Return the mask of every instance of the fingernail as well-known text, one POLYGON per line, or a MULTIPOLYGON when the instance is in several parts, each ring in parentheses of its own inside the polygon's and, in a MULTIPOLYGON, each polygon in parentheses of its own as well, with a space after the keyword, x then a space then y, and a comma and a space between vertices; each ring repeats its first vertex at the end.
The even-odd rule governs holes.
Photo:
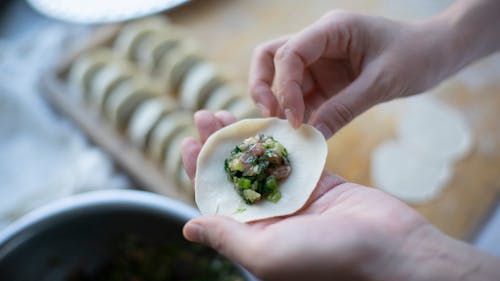
POLYGON ((286 108, 284 111, 286 117, 289 123, 295 128, 299 127, 298 126, 295 115, 293 110, 289 108, 286 108))
POLYGON ((326 139, 330 138, 333 134, 333 132, 329 129, 330 128, 323 123, 319 123, 321 124, 316 125, 316 128, 323 134, 326 139))
POLYGON ((270 116, 270 112, 263 104, 259 103, 256 104, 256 105, 259 110, 263 116, 268 117, 270 116))
POLYGON ((204 243, 204 230, 203 226, 197 223, 188 223, 185 228, 184 231, 186 238, 190 241, 198 243, 204 243))

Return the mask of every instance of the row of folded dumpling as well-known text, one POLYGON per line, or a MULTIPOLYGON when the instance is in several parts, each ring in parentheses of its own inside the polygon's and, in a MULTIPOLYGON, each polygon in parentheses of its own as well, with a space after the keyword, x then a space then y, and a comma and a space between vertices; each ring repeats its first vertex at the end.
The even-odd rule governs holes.
POLYGON ((171 25, 165 19, 156 17, 130 23, 123 27, 114 41, 112 48, 103 47, 84 52, 72 63, 68 78, 71 90, 75 97, 87 106, 98 112, 114 126, 119 132, 128 137, 131 143, 140 149, 152 160, 159 164, 168 176, 187 192, 192 194, 192 187, 182 165, 181 144, 185 137, 196 135, 193 118, 193 111, 203 108, 214 111, 221 110, 228 110, 240 118, 257 117, 258 112, 248 96, 244 94, 244 88, 224 79, 223 72, 200 56, 195 43, 187 38, 179 28, 171 25))

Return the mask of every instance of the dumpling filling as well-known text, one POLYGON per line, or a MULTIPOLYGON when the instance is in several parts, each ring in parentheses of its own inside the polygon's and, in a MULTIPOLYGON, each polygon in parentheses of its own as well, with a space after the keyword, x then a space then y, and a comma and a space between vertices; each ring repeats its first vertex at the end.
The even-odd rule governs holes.
POLYGON ((225 158, 224 167, 229 179, 234 185, 236 191, 246 203, 251 205, 263 199, 276 203, 281 199, 281 193, 278 188, 279 183, 287 178, 292 171, 286 148, 272 137, 260 133, 252 137, 246 139, 232 150, 229 158, 225 158))

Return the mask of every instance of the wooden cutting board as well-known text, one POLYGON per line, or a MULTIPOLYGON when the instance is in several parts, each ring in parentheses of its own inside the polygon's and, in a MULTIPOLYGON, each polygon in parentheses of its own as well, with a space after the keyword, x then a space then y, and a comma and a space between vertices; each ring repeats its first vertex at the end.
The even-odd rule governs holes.
MULTIPOLYGON (((185 26, 192 36, 202 43, 204 55, 211 60, 227 66, 238 80, 247 81, 251 53, 258 44, 283 35, 297 32, 332 9, 343 9, 358 12, 395 16, 401 18, 418 18, 432 15, 441 9, 447 3, 428 4, 433 1, 423 1, 405 6, 407 1, 346 1, 322 0, 310 1, 288 0, 273 1, 257 0, 197 0, 166 13, 173 22, 185 26)), ((455 165, 454 176, 439 197, 427 203, 414 207, 432 223, 448 234, 458 238, 470 240, 481 225, 498 200, 500 193, 500 126, 498 122, 500 115, 500 75, 492 75, 492 70, 487 61, 473 67, 477 72, 489 74, 492 78, 478 85, 474 85, 459 77, 452 78, 433 91, 434 95, 461 111, 474 134, 475 144, 471 154, 455 165)), ((376 108, 361 116, 341 131, 329 141, 329 153, 327 169, 340 175, 351 181, 371 186, 370 172, 369 168, 371 152, 378 144, 394 136, 394 126, 398 121, 396 115, 382 114, 376 108)))

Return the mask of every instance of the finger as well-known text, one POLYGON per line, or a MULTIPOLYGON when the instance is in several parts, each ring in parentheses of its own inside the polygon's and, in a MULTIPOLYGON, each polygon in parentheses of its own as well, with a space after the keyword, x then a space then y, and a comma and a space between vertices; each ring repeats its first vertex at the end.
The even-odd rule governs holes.
POLYGON ((275 51, 288 40, 288 36, 285 36, 259 46, 255 50, 252 59, 249 77, 249 83, 251 95, 257 106, 263 115, 267 117, 279 115, 280 110, 276 99, 272 92, 271 88, 275 74, 274 61, 275 51))
POLYGON ((236 122, 238 119, 231 113, 227 111, 219 111, 215 113, 215 117, 219 120, 222 125, 222 126, 226 126, 236 122))
MULTIPOLYGON (((316 90, 316 86, 317 84, 315 80, 315 79, 310 71, 305 71, 303 77, 302 85, 301 86, 301 90, 303 94, 304 99, 314 94, 316 90)), ((306 103, 305 100, 304 103, 306 103)))
POLYGON ((251 257, 252 247, 250 242, 256 237, 252 237, 252 228, 247 224, 241 223, 227 217, 219 216, 208 216, 206 217, 200 217, 193 219, 186 224, 183 229, 183 234, 186 239, 190 241, 200 243, 208 246, 214 249, 230 259, 244 266, 249 264, 250 260, 256 257, 251 257))
POLYGON ((198 130, 200 137, 201 143, 204 143, 211 134, 218 130, 222 128, 223 126, 220 120, 211 112, 207 110, 200 110, 195 113, 195 124, 198 130))
POLYGON ((274 60, 276 73, 274 83, 276 91, 274 93, 282 110, 283 110, 290 124, 296 128, 303 122, 305 105, 304 106, 302 86, 304 81, 304 69, 319 59, 326 51, 328 40, 328 35, 322 25, 316 24, 312 25, 296 35, 291 37, 284 45, 277 50, 274 60))
POLYGON ((377 95, 369 92, 378 92, 376 84, 372 76, 369 71, 365 71, 350 84, 338 93, 327 100, 313 113, 308 123, 315 127, 322 132, 326 139, 330 138, 335 133, 361 113, 376 103, 377 99, 372 98, 377 95))
POLYGON ((201 145, 198 141, 191 137, 184 139, 183 143, 182 144, 182 156, 183 164, 187 174, 191 180, 194 180, 196 172, 196 162, 201 149, 201 145))

